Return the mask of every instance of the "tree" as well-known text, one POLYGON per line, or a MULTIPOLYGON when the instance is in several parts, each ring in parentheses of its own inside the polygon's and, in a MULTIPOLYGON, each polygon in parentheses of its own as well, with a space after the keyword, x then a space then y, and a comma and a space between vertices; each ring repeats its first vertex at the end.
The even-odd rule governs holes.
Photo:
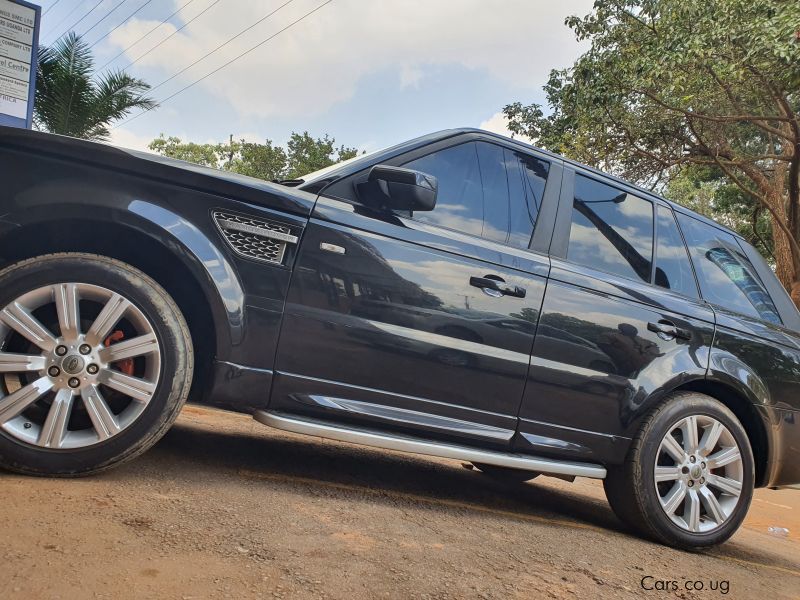
POLYGON ((357 155, 357 149, 343 146, 335 148, 335 140, 326 134, 321 138, 313 139, 308 132, 301 133, 292 133, 286 149, 276 145, 270 140, 266 140, 264 144, 249 142, 243 140, 218 143, 199 144, 191 142, 183 142, 180 138, 160 136, 147 146, 158 154, 210 167, 222 169, 265 180, 293 179, 353 157, 357 155))
POLYGON ((592 14, 566 19, 579 40, 590 41, 590 49, 568 69, 552 71, 545 90, 552 112, 546 115, 539 105, 510 104, 505 109, 512 132, 527 135, 541 145, 657 189, 691 175, 690 169, 707 169, 705 185, 715 187, 712 202, 750 216, 760 231, 766 214, 771 226, 777 275, 800 307, 800 18, 800 2, 780 0, 596 0, 592 14))
POLYGON ((172 136, 165 138, 162 133, 160 137, 152 141, 148 146, 149 149, 164 156, 197 164, 208 167, 218 167, 220 162, 218 144, 200 144, 189 142, 183 142, 180 138, 172 136))
POLYGON ((109 125, 114 121, 121 119, 133 109, 138 108, 148 110, 157 107, 155 101, 145 95, 150 85, 121 71, 114 71, 101 75, 93 74, 94 62, 89 46, 80 36, 71 32, 49 47, 40 47, 38 54, 38 66, 34 110, 34 123, 37 128, 53 133, 94 140, 105 140, 109 135, 109 125))
POLYGON ((287 145, 288 153, 288 178, 295 178, 356 156, 357 148, 347 148, 343 146, 335 148, 335 140, 326 134, 321 138, 313 139, 307 131, 301 134, 293 132, 287 145))

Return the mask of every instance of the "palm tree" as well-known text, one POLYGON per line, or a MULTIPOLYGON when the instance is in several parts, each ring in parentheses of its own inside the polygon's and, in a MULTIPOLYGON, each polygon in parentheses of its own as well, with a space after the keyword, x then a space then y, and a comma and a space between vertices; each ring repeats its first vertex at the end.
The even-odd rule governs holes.
POLYGON ((106 140, 110 134, 109 126, 113 121, 121 119, 131 110, 137 108, 148 110, 158 106, 154 100, 144 95, 150 85, 119 70, 99 75, 93 73, 94 61, 88 44, 78 35, 72 32, 51 46, 40 48, 38 55, 38 67, 34 115, 34 122, 37 129, 69 136, 95 140, 106 140))

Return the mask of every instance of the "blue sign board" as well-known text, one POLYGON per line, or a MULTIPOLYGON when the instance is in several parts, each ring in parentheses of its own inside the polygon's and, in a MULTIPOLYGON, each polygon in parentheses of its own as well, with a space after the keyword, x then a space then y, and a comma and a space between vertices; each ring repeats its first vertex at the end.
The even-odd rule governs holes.
POLYGON ((23 0, 0 0, 0 125, 24 128, 31 128, 35 95, 38 44, 41 15, 41 7, 23 0))

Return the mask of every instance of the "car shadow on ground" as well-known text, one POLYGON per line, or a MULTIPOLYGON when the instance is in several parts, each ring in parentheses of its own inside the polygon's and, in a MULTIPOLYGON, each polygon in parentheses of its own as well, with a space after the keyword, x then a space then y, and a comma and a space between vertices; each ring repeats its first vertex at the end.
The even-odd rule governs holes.
MULTIPOLYGON (((313 488, 315 483, 357 493, 382 492, 374 495, 377 500, 392 503, 403 501, 455 505, 519 517, 539 517, 615 531, 625 530, 604 500, 539 485, 536 481, 520 484, 499 482, 477 471, 459 467, 457 462, 432 460, 415 455, 384 451, 362 446, 322 441, 318 438, 279 433, 257 426, 251 435, 234 432, 220 432, 178 423, 151 452, 163 470, 165 460, 184 464, 188 460, 207 470, 275 482, 300 488, 313 488)), ((147 455, 140 460, 148 461, 147 455)))
MULTIPOLYGON (((539 482, 553 480, 544 477, 524 484, 502 483, 475 471, 460 468, 457 462, 433 460, 410 454, 383 451, 361 446, 324 441, 317 438, 287 434, 254 425, 252 433, 213 430, 179 423, 144 457, 137 462, 142 469, 173 467, 176 479, 188 472, 213 472, 220 476, 261 480, 266 485, 280 485, 299 493, 318 495, 320 488, 336 488, 341 494, 368 495, 370 501, 394 505, 405 503, 489 513, 497 517, 541 522, 547 524, 599 531, 602 535, 623 536, 635 544, 641 541, 618 520, 598 490, 578 485, 573 492, 568 484, 554 486, 539 482), (197 467, 187 472, 187 461, 197 467)), ((722 546, 702 553, 707 557, 757 565, 771 565, 798 573, 800 565, 776 547, 774 552, 733 539, 722 546)))

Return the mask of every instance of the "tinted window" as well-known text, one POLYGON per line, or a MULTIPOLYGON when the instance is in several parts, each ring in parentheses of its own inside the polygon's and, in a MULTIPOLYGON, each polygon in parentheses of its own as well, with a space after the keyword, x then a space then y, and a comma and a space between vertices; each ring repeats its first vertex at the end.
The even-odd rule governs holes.
POLYGON ((467 143, 442 150, 411 161, 402 166, 435 176, 438 181, 438 191, 436 207, 433 211, 427 212, 420 211, 414 213, 414 218, 422 221, 479 236, 483 233, 483 194, 477 149, 474 143, 467 143))
POLYGON ((508 243, 514 246, 526 248, 529 246, 534 227, 539 213, 549 170, 549 163, 527 155, 506 149, 505 151, 508 174, 510 195, 510 226, 508 243))
POLYGON ((509 216, 509 189, 503 148, 497 145, 477 142, 477 146, 483 191, 484 211, 484 219, 482 237, 488 239, 504 243, 507 241, 509 216))
POLYGON ((653 207, 652 203, 612 187, 579 175, 575 179, 575 194, 567 257, 570 261, 625 277, 649 282, 651 277, 653 236, 653 207))
POLYGON ((657 213, 658 239, 657 243, 656 258, 655 284, 692 297, 698 297, 697 286, 684 242, 678 229, 672 210, 664 206, 658 206, 657 213))
POLYGON ((770 297, 764 288, 752 265, 744 255, 736 240, 732 235, 685 215, 679 215, 679 221, 690 249, 704 298, 710 302, 731 310, 775 323, 781 323, 776 309, 770 297))
POLYGON ((441 150, 404 164, 408 168, 424 172, 437 177, 439 186, 436 207, 432 212, 415 212, 414 219, 504 243, 508 240, 509 218, 509 186, 503 148, 493 144, 472 142, 441 150))

